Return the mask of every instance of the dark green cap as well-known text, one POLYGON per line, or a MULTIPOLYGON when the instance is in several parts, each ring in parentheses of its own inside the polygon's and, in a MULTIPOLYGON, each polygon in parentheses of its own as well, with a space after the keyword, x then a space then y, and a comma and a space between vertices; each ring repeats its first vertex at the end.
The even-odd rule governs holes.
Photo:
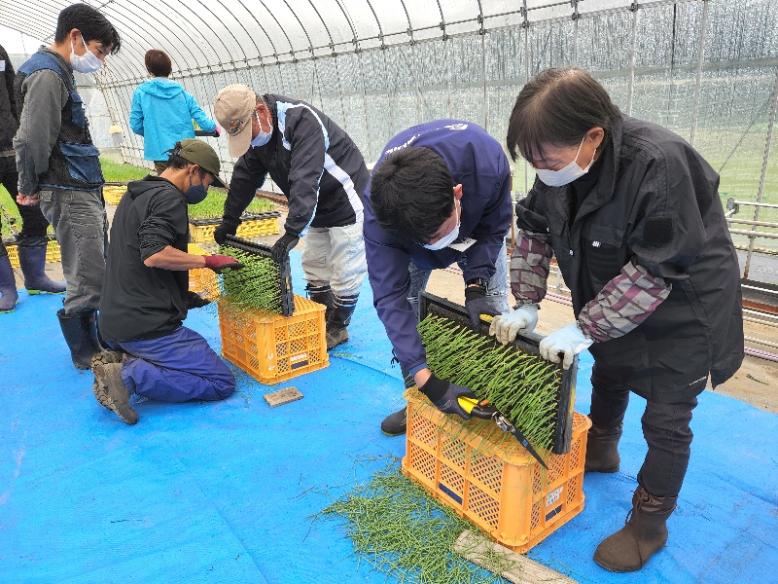
POLYGON ((179 142, 181 148, 175 148, 173 152, 191 163, 199 165, 203 170, 213 175, 215 179, 211 185, 222 188, 226 188, 225 183, 219 178, 220 164, 219 157, 213 148, 205 142, 197 139, 186 139, 179 142))

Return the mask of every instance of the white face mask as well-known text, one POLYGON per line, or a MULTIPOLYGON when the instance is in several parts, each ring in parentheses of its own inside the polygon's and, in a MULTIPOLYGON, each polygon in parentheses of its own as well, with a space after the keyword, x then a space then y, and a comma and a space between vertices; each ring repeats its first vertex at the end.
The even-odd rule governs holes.
POLYGON ((259 132, 256 137, 252 138, 251 145, 253 147, 259 147, 263 146, 269 142, 272 136, 272 124, 269 132, 265 132, 262 130, 262 126, 260 118, 256 110, 254 115, 255 115, 259 124, 259 132))
POLYGON ((433 243, 424 244, 423 247, 432 251, 437 251, 445 248, 455 242, 459 235, 460 224, 461 226, 459 208, 455 199, 455 209, 457 217, 457 224, 454 229, 433 243))
POLYGON ((583 169, 576 163, 586 136, 584 136, 578 148, 575 158, 568 164, 560 170, 539 169, 535 169, 538 177, 545 185, 552 187, 559 187, 564 186, 576 180, 582 176, 588 173, 594 161, 597 149, 595 148, 592 158, 589 164, 583 169))
POLYGON ((88 47, 82 34, 81 39, 85 49, 85 55, 77 55, 72 42, 71 44, 70 63, 73 69, 78 72, 87 74, 97 72, 102 66, 102 62, 88 47))

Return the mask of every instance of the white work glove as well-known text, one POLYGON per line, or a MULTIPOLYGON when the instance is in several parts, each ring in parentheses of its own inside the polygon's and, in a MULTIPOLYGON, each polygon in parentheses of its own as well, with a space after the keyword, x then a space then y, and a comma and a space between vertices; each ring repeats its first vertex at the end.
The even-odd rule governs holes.
POLYGON ((585 337, 578 325, 576 321, 566 326, 556 330, 540 341, 539 348, 540 355, 545 359, 553 363, 560 363, 560 354, 563 355, 562 363, 563 369, 569 369, 575 356, 582 351, 588 348, 593 344, 592 340, 585 337))
POLYGON ((526 334, 532 332, 537 324, 538 318, 538 306, 535 304, 526 304, 510 312, 498 315, 494 317, 490 325, 489 334, 495 337, 502 344, 508 344, 515 340, 520 331, 526 334))

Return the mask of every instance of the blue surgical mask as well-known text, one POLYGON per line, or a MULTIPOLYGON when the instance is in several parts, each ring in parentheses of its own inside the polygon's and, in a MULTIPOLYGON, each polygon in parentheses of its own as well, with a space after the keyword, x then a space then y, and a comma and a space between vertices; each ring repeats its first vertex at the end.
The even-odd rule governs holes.
POLYGON ((102 61, 91 51, 89 49, 83 36, 81 36, 81 41, 84 45, 85 51, 84 55, 76 55, 74 47, 71 43, 70 63, 73 69, 78 72, 86 74, 98 71, 102 66, 102 61))
POLYGON ((253 138, 251 142, 251 146, 256 148, 261 147, 267 144, 270 140, 272 136, 272 124, 269 132, 264 132, 262 129, 262 125, 259 116, 255 111, 255 115, 259 124, 259 132, 256 137, 253 138))
POLYGON ((460 225, 461 225, 459 207, 455 199, 455 209, 457 217, 457 225, 448 233, 433 243, 424 244, 423 247, 429 250, 434 251, 442 250, 455 242, 459 235, 460 225))

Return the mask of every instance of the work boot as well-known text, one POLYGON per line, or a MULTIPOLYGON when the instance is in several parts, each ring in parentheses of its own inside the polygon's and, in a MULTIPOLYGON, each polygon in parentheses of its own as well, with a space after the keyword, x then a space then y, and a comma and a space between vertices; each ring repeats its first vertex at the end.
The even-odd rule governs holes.
POLYGON ((382 432, 390 436, 398 436, 406 433, 407 417, 407 408, 404 407, 400 410, 387 416, 381 423, 381 428, 382 432))
MULTIPOLYGON (((0 313, 12 311, 15 307, 18 297, 16 289, 15 277, 8 256, 4 254, 0 258, 0 313)), ((0 244, 0 251, 4 251, 2 244, 0 244)))
POLYGON ((65 314, 64 309, 60 309, 57 314, 63 335, 70 350, 73 363, 76 368, 84 370, 90 369, 92 357, 100 350, 94 340, 94 334, 91 330, 94 320, 94 311, 83 313, 79 313, 69 316, 65 314))
POLYGON ((313 301, 323 305, 326 307, 325 318, 325 322, 328 322, 331 316, 333 305, 333 295, 329 284, 317 285, 309 283, 305 286, 308 293, 308 297, 313 301))
POLYGON ((618 443, 622 433, 622 426, 620 423, 617 427, 611 428, 605 428, 592 425, 588 432, 585 466, 585 472, 613 473, 619 471, 620 461, 620 457, 618 451, 618 443))
POLYGON ((66 287, 64 282, 51 280, 45 273, 46 247, 46 240, 43 238, 36 238, 36 243, 32 245, 25 245, 23 241, 18 247, 20 266, 24 275, 24 280, 25 286, 29 294, 35 294, 46 293, 57 294, 65 292, 66 287), (37 243, 37 239, 41 240, 42 244, 37 243))
POLYGON ((129 403, 130 393, 124 384, 121 376, 122 362, 110 362, 111 356, 96 356, 94 360, 95 364, 93 370, 94 375, 93 392, 98 402, 115 413, 121 420, 130 425, 136 424, 139 418, 137 413, 129 403))
POLYGON ((326 324, 326 331, 327 349, 329 350, 349 340, 347 329, 356 306, 358 295, 342 296, 337 296, 333 295, 333 303, 332 310, 326 324))
POLYGON ((652 495, 641 486, 634 493, 632 502, 633 508, 628 514, 625 527, 602 541, 595 551, 594 559, 597 564, 612 572, 629 572, 640 570, 656 552, 664 546, 668 537, 666 521, 675 508, 677 497, 659 497, 652 495))
MULTIPOLYGON (((104 350, 94 355, 91 360, 91 368, 94 373, 95 367, 113 363, 122 363, 126 354, 118 351, 104 350)), ((93 392, 98 400, 106 409, 111 410, 111 409, 106 398, 104 400, 105 392, 101 392, 99 396, 95 385, 96 381, 93 385, 93 392)))

